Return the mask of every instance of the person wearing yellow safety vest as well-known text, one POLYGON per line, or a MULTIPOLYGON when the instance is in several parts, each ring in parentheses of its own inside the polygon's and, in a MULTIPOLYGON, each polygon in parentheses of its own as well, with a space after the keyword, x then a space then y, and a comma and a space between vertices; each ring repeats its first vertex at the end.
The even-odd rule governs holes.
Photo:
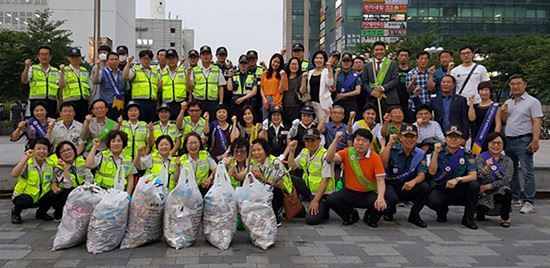
MULTIPOLYGON (((258 53, 254 50, 251 50, 247 51, 246 56, 248 60, 249 72, 255 75, 256 85, 259 85, 261 81, 262 76, 266 69, 261 65, 265 65, 265 63, 261 61, 260 65, 257 65, 258 57, 258 53)), ((253 106, 256 113, 255 116, 258 118, 262 118, 262 99, 257 93, 255 98, 253 106)))
POLYGON ((157 176, 162 175, 161 172, 163 169, 167 172, 163 182, 166 185, 169 192, 177 185, 178 177, 173 176, 177 166, 177 159, 170 154, 174 147, 174 143, 171 137, 167 135, 160 135, 155 141, 155 153, 145 155, 146 147, 139 148, 137 156, 134 159, 134 166, 139 170, 145 170, 145 176, 152 174, 155 175, 149 179, 152 180, 157 176))
POLYGON ((176 126, 180 131, 183 137, 192 132, 199 134, 204 145, 206 145, 208 141, 207 136, 210 131, 209 120, 209 116, 208 112, 205 112, 203 117, 201 118, 202 110, 201 104, 193 100, 187 104, 187 102, 183 102, 181 105, 181 109, 176 121, 176 126), (188 116, 184 116, 186 110, 189 114, 188 116))
POLYGON ((176 151, 180 148, 181 140, 180 136, 180 132, 176 125, 174 121, 170 120, 171 110, 167 104, 163 104, 158 107, 157 112, 159 119, 160 120, 152 124, 152 133, 150 129, 148 140, 148 144, 150 149, 153 154, 157 152, 155 142, 160 136, 167 135, 171 138, 174 145, 169 155, 174 155, 176 151))
POLYGON ((248 161, 250 143, 247 139, 243 138, 238 138, 230 145, 230 155, 223 160, 227 170, 230 177, 231 183, 234 188, 241 186, 248 172, 247 166, 248 166, 247 159, 248 161))
POLYGON ((126 105, 128 120, 123 120, 122 116, 119 117, 117 127, 115 127, 115 130, 119 130, 127 134, 128 140, 128 144, 123 150, 123 154, 129 156, 132 160, 137 154, 138 149, 147 145, 149 131, 152 127, 152 123, 147 124, 147 123, 138 120, 141 112, 141 107, 137 102, 131 101, 126 105))
POLYGON ((185 66, 178 66, 178 52, 174 49, 168 49, 166 52, 167 67, 162 70, 161 77, 161 97, 162 104, 166 104, 172 111, 170 119, 175 120, 180 111, 181 102, 188 100, 188 81, 190 84, 190 76, 191 68, 185 69, 185 66))
POLYGON ((312 69, 312 65, 311 67, 305 56, 305 49, 303 44, 299 43, 295 43, 292 48, 292 57, 295 57, 299 59, 300 61, 301 68, 302 72, 307 72, 312 69))
POLYGON ((205 196, 213 183, 215 172, 217 165, 210 155, 207 150, 202 150, 203 147, 201 139, 197 133, 192 132, 184 137, 184 146, 181 152, 181 157, 176 161, 178 166, 175 173, 175 177, 179 177, 180 167, 189 167, 195 172, 195 180, 203 197, 205 196))
POLYGON ((59 68, 59 86, 60 100, 64 103, 66 102, 74 104, 75 109, 75 119, 80 122, 84 121, 85 117, 88 113, 88 107, 90 99, 90 90, 89 85, 90 75, 87 69, 82 66, 81 67, 82 57, 80 49, 74 47, 69 50, 68 59, 71 65, 67 66, 61 64, 59 68))
POLYGON ((125 190, 130 196, 134 188, 134 176, 137 172, 136 168, 133 165, 131 157, 122 153, 124 147, 126 147, 128 140, 126 133, 117 130, 113 130, 108 134, 106 139, 107 149, 96 154, 97 149, 100 143, 99 139, 94 139, 92 149, 86 160, 86 167, 90 169, 96 169, 94 180, 94 183, 105 189, 109 189, 115 187, 117 183, 116 179, 123 180, 123 185, 125 185, 125 190))
POLYGON ((227 87, 229 91, 233 93, 233 97, 230 104, 230 108, 232 112, 240 118, 242 115, 240 112, 242 108, 247 105, 254 107, 256 101, 258 82, 254 76, 256 75, 249 70, 249 61, 245 55, 241 55, 239 58, 239 65, 237 73, 230 76, 227 82, 227 87))
MULTIPOLYGON (((376 122, 377 116, 376 108, 371 104, 367 104, 362 108, 362 113, 363 119, 356 121, 352 124, 348 124, 348 132, 353 133, 359 129, 365 129, 371 132, 373 136, 370 149, 377 153, 379 153, 382 149, 382 143, 385 144, 385 141, 381 135, 381 124, 376 122)), ((352 112, 350 115, 350 121, 355 120, 355 114, 352 112)))
POLYGON ((333 174, 333 166, 326 161, 326 149, 321 146, 321 136, 319 130, 313 128, 307 130, 303 137, 305 142, 306 148, 303 149, 295 159, 295 152, 297 145, 297 141, 292 141, 289 145, 289 153, 288 162, 289 166, 292 170, 301 169, 303 170, 302 178, 292 176, 293 183, 298 193, 302 196, 305 201, 309 202, 309 206, 306 206, 306 211, 305 222, 309 225, 315 225, 320 223, 329 218, 329 208, 326 203, 326 197, 334 191, 335 187, 335 182, 333 174))
MULTIPOLYGON (((231 60, 228 60, 228 52, 226 47, 222 46, 217 48, 215 54, 216 60, 213 64, 219 67, 223 74, 226 81, 235 74, 235 70, 236 66, 233 66, 231 60)), ((230 106, 233 99, 233 93, 228 90, 228 83, 224 87, 224 105, 230 106)))
POLYGON ((45 45, 38 47, 37 56, 39 64, 32 64, 32 59, 26 59, 24 63, 25 67, 21 75, 21 81, 24 85, 29 84, 30 90, 29 96, 30 102, 30 110, 32 111, 37 103, 41 101, 45 103, 49 115, 54 118, 57 118, 58 87, 59 73, 58 69, 50 65, 52 57, 52 50, 50 46, 45 45))
POLYGON ((371 228, 376 228, 380 219, 385 213, 387 206, 385 199, 385 173, 383 163, 381 157, 377 154, 369 149, 372 139, 372 135, 367 129, 358 129, 353 136, 353 145, 345 149, 336 152, 337 146, 344 133, 338 132, 334 140, 330 145, 326 153, 326 160, 337 165, 343 162, 344 172, 344 188, 328 196, 326 200, 328 206, 341 217, 343 221, 342 225, 351 225, 360 219, 358 212, 355 208, 365 208, 364 222, 371 228))
POLYGON ((53 165, 47 158, 50 147, 50 142, 46 139, 42 138, 33 143, 30 148, 25 152, 16 166, 12 169, 11 176, 18 179, 13 192, 12 200, 14 207, 11 212, 11 222, 14 224, 22 224, 21 214, 23 209, 34 208, 38 208, 36 212, 36 218, 51 222, 53 218, 47 214, 53 198, 50 189, 50 184, 53 178, 53 165))
POLYGON ((57 145, 54 155, 50 156, 50 160, 53 166, 54 164, 53 172, 54 178, 51 183, 51 188, 53 195, 52 205, 55 210, 54 213, 54 220, 60 220, 63 214, 63 208, 71 191, 75 188, 85 183, 85 182, 90 183, 93 181, 93 176, 90 170, 85 167, 85 161, 82 156, 78 156, 76 147, 71 141, 62 141, 57 145))
POLYGON ((223 103, 224 99, 224 86, 227 84, 222 71, 218 66, 212 64, 212 51, 210 47, 205 45, 200 48, 200 55, 201 63, 193 68, 193 71, 191 75, 191 98, 196 100, 200 103, 202 108, 209 113, 210 117, 208 118, 214 118, 217 106, 223 103))
POLYGON ((273 195, 272 206, 275 213, 278 227, 282 225, 282 215, 284 194, 291 194, 293 190, 293 184, 287 169, 279 159, 270 154, 270 148, 267 140, 260 138, 252 141, 250 166, 249 169, 253 174, 255 178, 264 183, 272 186, 270 187, 273 191, 273 195))
MULTIPOLYGON (((140 119, 148 123, 155 121, 158 96, 159 92, 158 89, 160 85, 160 77, 159 73, 151 68, 151 63, 153 56, 152 50, 143 50, 139 52, 140 64, 139 66, 133 66, 131 69, 131 64, 127 64, 124 68, 123 73, 123 79, 131 82, 131 99, 136 102, 141 106, 141 114, 140 119)), ((134 57, 130 56, 128 59, 129 63, 133 63, 134 57)))

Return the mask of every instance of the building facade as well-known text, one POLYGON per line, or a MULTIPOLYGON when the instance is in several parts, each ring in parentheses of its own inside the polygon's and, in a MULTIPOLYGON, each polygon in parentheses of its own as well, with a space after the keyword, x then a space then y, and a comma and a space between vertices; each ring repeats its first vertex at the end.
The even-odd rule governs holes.
POLYGON ((321 0, 283 0, 283 42, 282 46, 290 50, 290 49, 294 43, 302 43, 304 46, 306 55, 310 55, 319 49, 320 43, 320 20, 321 18, 319 13, 321 5, 321 0))
POLYGON ((183 50, 182 20, 172 19, 156 19, 138 18, 136 20, 135 37, 136 35, 135 46, 136 53, 145 49, 149 49, 156 53, 160 49, 164 49, 173 48, 180 52, 183 50))

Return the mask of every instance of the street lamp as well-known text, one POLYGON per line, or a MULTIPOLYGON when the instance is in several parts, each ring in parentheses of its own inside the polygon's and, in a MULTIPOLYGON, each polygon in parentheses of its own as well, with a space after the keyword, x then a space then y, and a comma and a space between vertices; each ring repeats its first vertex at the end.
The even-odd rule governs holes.
POLYGON ((432 47, 428 47, 424 49, 424 51, 429 53, 431 55, 435 53, 439 54, 441 52, 445 49, 441 47, 437 47, 433 46, 432 47))

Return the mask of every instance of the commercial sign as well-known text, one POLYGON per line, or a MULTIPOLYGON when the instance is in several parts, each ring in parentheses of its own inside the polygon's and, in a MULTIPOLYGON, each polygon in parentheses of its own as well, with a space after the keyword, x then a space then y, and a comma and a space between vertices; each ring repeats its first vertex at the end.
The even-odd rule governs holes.
POLYGON ((403 5, 383 4, 363 4, 363 13, 407 13, 408 9, 408 5, 403 5))
POLYGON ((363 21, 361 25, 362 30, 363 29, 406 29, 407 27, 407 22, 395 22, 387 21, 389 22, 375 21, 363 21))
POLYGON ((407 20, 408 0, 363 0, 362 12, 363 14, 363 20, 361 23, 361 35, 365 42, 374 42, 380 40, 387 42, 394 42, 406 35, 407 27, 406 18, 407 20))

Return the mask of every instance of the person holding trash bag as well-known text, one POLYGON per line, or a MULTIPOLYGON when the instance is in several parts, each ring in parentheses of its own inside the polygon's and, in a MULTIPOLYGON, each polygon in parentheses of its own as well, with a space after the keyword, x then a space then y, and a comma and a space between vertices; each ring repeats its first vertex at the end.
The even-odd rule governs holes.
MULTIPOLYGON (((203 147, 202 141, 198 133, 192 132, 185 136, 181 157, 175 162, 182 166, 190 166, 194 172, 196 181, 203 196, 205 196, 212 184, 215 170, 217 165, 208 152, 208 151, 202 149, 203 147)), ((179 169, 176 167, 175 176, 173 177, 179 177, 179 169)))
POLYGON ((157 177, 162 177, 163 168, 166 172, 163 179, 167 186, 168 192, 172 191, 176 185, 178 177, 174 176, 177 164, 176 157, 171 157, 171 152, 175 146, 172 138, 168 135, 161 135, 156 139, 155 144, 156 149, 153 153, 145 155, 146 147, 139 148, 138 153, 133 162, 135 167, 139 170, 145 170, 144 176, 154 174, 149 178, 153 179, 157 177))

